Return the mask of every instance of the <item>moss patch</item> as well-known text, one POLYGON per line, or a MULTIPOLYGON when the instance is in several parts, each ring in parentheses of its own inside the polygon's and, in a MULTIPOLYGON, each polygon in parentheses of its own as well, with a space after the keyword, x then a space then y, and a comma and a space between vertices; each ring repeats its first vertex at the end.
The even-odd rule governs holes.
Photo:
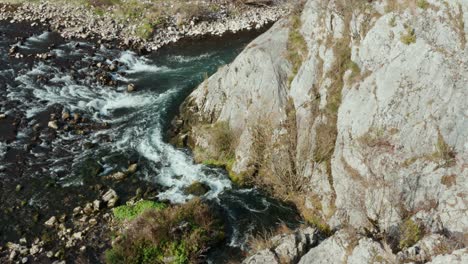
POLYGON ((297 74, 303 62, 307 57, 309 52, 308 49, 307 44, 303 36, 300 31, 302 24, 300 14, 292 14, 290 21, 290 28, 287 46, 288 51, 287 56, 288 61, 292 64, 292 74, 289 78, 289 83, 291 83, 294 78, 297 74))
POLYGON ((166 208, 166 205, 162 203, 152 201, 142 200, 132 205, 125 205, 119 206, 113 209, 114 218, 120 221, 128 221, 132 220, 149 210, 160 210, 166 208))
POLYGON ((421 239, 422 235, 422 232, 420 227, 417 223, 410 219, 408 219, 402 223, 399 228, 400 230, 400 235, 399 248, 402 249, 407 248, 412 246, 421 239))

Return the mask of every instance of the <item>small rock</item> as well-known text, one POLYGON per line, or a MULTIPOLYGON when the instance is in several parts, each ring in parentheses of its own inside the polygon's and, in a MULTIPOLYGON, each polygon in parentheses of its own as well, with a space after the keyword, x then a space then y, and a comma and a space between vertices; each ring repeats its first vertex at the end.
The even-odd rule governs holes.
POLYGON ((7 117, 6 114, 0 114, 0 120, 5 119, 7 117))
POLYGON ((48 251, 46 254, 46 255, 48 258, 52 258, 54 255, 52 251, 48 251))
POLYGON ((127 87, 127 92, 134 92, 136 89, 135 85, 133 84, 129 84, 127 87))
POLYGON ((52 216, 50 219, 45 222, 45 225, 49 227, 51 227, 55 225, 57 221, 57 220, 55 216, 52 216))
POLYGON ((92 214, 94 210, 93 209, 93 204, 91 203, 87 203, 84 208, 83 211, 86 215, 88 215, 92 214))
POLYGON ((82 232, 77 232, 73 234, 72 237, 76 239, 81 240, 82 238, 82 232))
POLYGON ((70 117, 70 113, 66 111, 62 112, 62 119, 64 120, 68 120, 70 117))
POLYGON ((135 162, 135 164, 132 164, 128 167, 127 172, 130 173, 135 173, 137 170, 138 166, 135 162))
POLYGON ((40 252, 38 251, 40 251, 38 246, 37 245, 33 245, 30 249, 30 253, 31 255, 35 255, 36 254, 40 252))
POLYGON ((107 206, 111 208, 114 207, 118 199, 119 198, 117 194, 113 189, 110 189, 102 196, 102 200, 107 203, 107 206))
POLYGON ((26 238, 22 238, 19 240, 20 244, 26 244, 27 242, 26 238))
POLYGON ((14 260, 17 255, 17 253, 14 249, 13 252, 12 250, 9 256, 9 260, 11 261, 14 260))
POLYGON ((115 207, 116 204, 118 200, 118 198, 114 198, 110 200, 109 200, 107 204, 108 207, 111 208, 115 207))
POLYGON ((73 210, 73 214, 76 215, 80 214, 81 212, 81 208, 79 205, 77 208, 76 206, 73 210))
POLYGON ((84 252, 86 250, 86 246, 82 246, 80 249, 81 252, 84 252))
POLYGON ((74 122, 78 122, 80 118, 80 115, 77 113, 75 113, 73 114, 74 122))
POLYGON ((206 184, 199 182, 194 182, 184 190, 184 193, 189 194, 196 196, 201 196, 207 193, 210 189, 206 184))
POLYGON ((114 179, 112 180, 120 181, 126 178, 127 175, 125 173, 121 172, 117 172, 113 174, 108 176, 107 178, 114 179))
POLYGON ((91 218, 93 219, 90 219, 88 223, 92 226, 95 226, 97 224, 97 220, 95 218, 91 218))
POLYGON ((93 207, 94 211, 99 211, 101 208, 101 201, 99 200, 95 200, 93 203, 93 207))
POLYGON ((53 120, 55 121, 52 121, 48 122, 48 127, 56 130, 58 129, 58 126, 57 121, 53 120))

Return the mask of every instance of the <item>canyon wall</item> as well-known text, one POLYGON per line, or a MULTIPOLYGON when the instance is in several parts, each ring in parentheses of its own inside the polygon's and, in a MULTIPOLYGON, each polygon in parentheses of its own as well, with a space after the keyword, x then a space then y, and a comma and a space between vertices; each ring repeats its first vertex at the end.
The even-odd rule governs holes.
MULTIPOLYGON (((428 252, 421 260, 428 261, 435 255, 449 253, 458 248, 457 256, 467 258, 468 222, 467 200, 468 172, 468 45, 468 1, 400 1, 396 0, 376 1, 309 0, 297 8, 289 18, 279 21, 268 31, 247 46, 234 62, 221 68, 204 82, 190 95, 182 106, 177 129, 179 142, 189 145, 200 162, 213 161, 226 166, 234 180, 244 184, 254 184, 296 204, 306 220, 328 233, 339 231, 317 247, 341 248, 344 254, 335 254, 328 262, 333 263, 338 260, 351 262, 353 249, 359 252, 354 263, 372 262, 367 254, 359 254, 360 247, 375 252, 390 252, 389 257, 399 251, 397 260, 417 258, 408 249, 420 243, 430 244, 428 252), (452 250, 436 251, 433 246, 443 240, 452 241, 452 250), (374 241, 385 241, 391 250, 374 241), (346 237, 347 245, 336 243, 346 237)), ((303 263, 313 263, 318 251, 313 249, 304 258, 303 263)))

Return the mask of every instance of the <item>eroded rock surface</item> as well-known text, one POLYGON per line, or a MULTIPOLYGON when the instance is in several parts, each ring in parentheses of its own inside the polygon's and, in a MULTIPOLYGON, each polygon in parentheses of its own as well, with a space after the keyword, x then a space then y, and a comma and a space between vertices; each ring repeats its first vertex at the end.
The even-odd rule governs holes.
MULTIPOLYGON (((334 263, 344 260, 354 263, 372 262, 371 251, 387 250, 373 241, 385 241, 391 244, 389 237, 399 240, 390 245, 395 250, 405 250, 416 241, 404 242, 404 225, 413 225, 415 241, 432 234, 439 234, 457 244, 446 251, 466 246, 468 227, 467 181, 468 177, 468 103, 468 49, 466 45, 468 26, 468 1, 462 1, 339 1, 310 1, 305 3, 301 13, 280 21, 270 30, 251 43, 233 63, 222 68, 198 87, 182 106, 178 130, 195 150, 215 153, 217 149, 209 149, 210 128, 222 122, 229 125, 235 145, 233 159, 229 165, 231 172, 268 186, 281 194, 294 192, 303 199, 294 200, 307 218, 313 213, 312 223, 318 218, 332 229, 339 230, 346 226, 374 239, 358 238, 351 248, 337 244, 341 237, 336 234, 319 246, 337 253, 327 257, 317 250, 309 252, 309 260, 324 258, 334 263)), ((432 250, 430 258, 438 254, 442 259, 446 252, 432 250)), ((453 257, 466 257, 466 250, 453 257)))

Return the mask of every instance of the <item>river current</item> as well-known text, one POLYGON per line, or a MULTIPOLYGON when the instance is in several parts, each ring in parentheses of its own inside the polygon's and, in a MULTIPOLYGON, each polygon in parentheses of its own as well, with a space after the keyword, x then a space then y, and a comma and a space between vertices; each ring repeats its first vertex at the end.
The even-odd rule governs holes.
POLYGON ((0 122, 0 245, 24 237, 37 237, 42 233, 44 221, 53 215, 70 214, 74 207, 99 198, 99 191, 105 188, 112 188, 117 191, 122 204, 140 190, 149 199, 168 201, 172 203, 183 203, 195 197, 185 193, 184 189, 196 181, 209 186, 209 190, 202 198, 220 212, 227 226, 226 248, 243 249, 248 236, 260 230, 272 228, 283 222, 293 225, 298 223, 296 211, 254 189, 239 188, 229 180, 225 170, 194 163, 189 150, 177 148, 167 142, 166 134, 180 104, 197 85, 221 66, 230 62, 256 34, 240 34, 217 40, 202 40, 165 49, 143 56, 130 51, 124 51, 87 41, 65 41, 56 34, 27 26, 0 23, 0 113, 7 115, 0 122), (109 180, 106 176, 114 172, 126 170, 133 163, 138 163, 138 170, 134 175, 120 182, 109 180), (109 65, 113 63, 119 67, 113 72, 106 73, 115 86, 110 86, 98 81, 101 72, 98 64, 109 65), (49 121, 54 118, 59 119, 64 112, 80 120, 71 126, 59 121, 57 130, 48 127, 49 121), (8 51, 16 43, 23 58, 14 58, 8 55, 8 51), (47 53, 53 54, 52 58, 45 60, 36 58, 36 54, 47 53), (135 84, 136 91, 129 93, 127 87, 129 83, 135 84))

